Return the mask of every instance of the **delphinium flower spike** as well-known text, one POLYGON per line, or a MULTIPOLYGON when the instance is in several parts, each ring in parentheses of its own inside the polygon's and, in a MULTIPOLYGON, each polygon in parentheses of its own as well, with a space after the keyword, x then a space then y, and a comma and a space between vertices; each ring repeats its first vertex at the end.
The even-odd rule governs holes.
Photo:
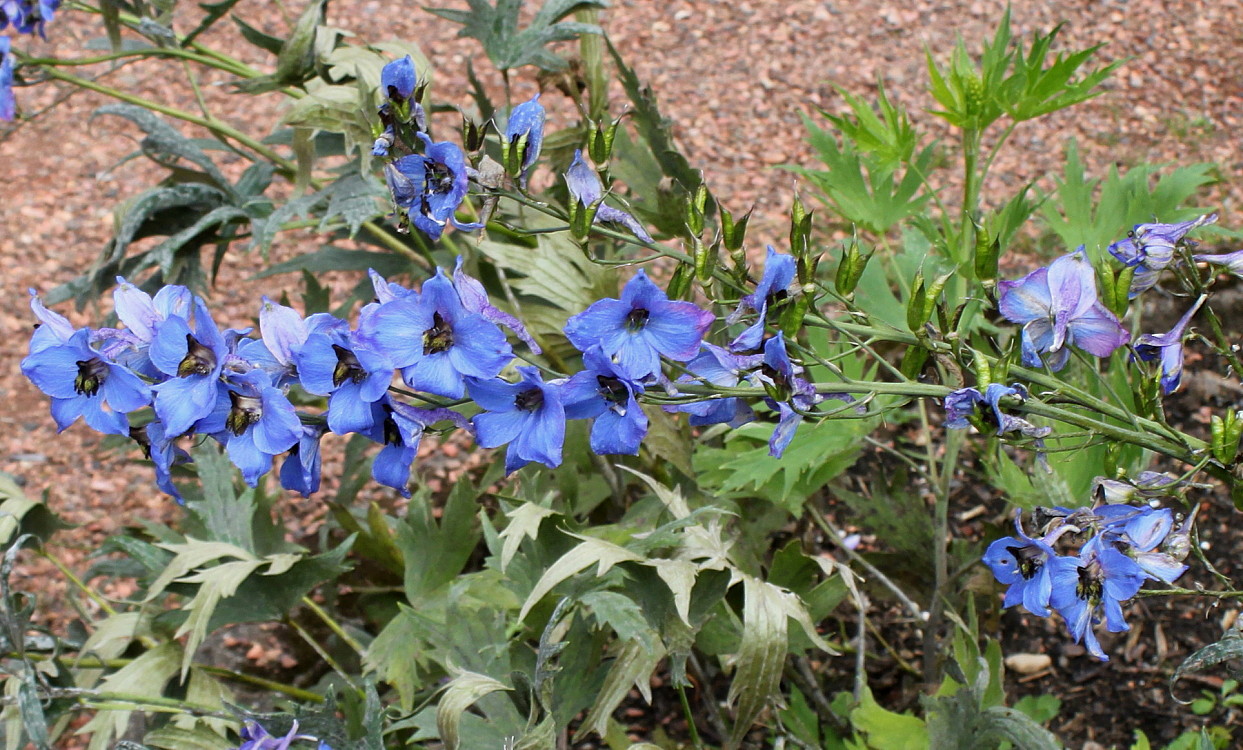
POLYGON ((1161 272, 1172 262, 1175 249, 1193 229, 1217 222, 1217 214, 1207 214, 1190 221, 1171 224, 1149 223, 1135 225, 1127 237, 1110 245, 1108 250, 1116 259, 1135 269, 1128 295, 1132 299, 1154 286, 1161 272))

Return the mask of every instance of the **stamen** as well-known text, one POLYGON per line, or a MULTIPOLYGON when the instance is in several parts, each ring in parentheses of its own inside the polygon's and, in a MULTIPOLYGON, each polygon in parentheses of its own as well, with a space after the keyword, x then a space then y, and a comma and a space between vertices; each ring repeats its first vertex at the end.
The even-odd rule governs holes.
POLYGON ((629 332, 636 333, 644 329, 650 316, 650 310, 643 308, 634 308, 628 314, 625 320, 625 324, 626 328, 629 332))
POLYGON ((226 428, 238 436, 242 435, 248 427, 258 423, 262 417, 262 403, 260 398, 242 395, 234 391, 229 391, 229 396, 231 403, 231 408, 226 420, 226 428))
POLYGON ((446 351, 454 345, 453 330, 442 317, 439 313, 434 313, 433 320, 434 326, 424 332, 423 340, 424 344, 423 351, 424 355, 429 355, 446 351))
POLYGON ((363 369, 356 356, 353 352, 334 343, 332 347, 337 356, 338 362, 334 369, 332 379, 334 387, 340 387, 347 379, 355 384, 359 384, 366 380, 367 372, 363 369))
POLYGON ((178 365, 177 372, 177 377, 187 377, 193 375, 207 375, 214 371, 217 364, 217 358, 213 351, 196 340, 192 334, 186 333, 187 353, 178 365))
POLYGON ((515 398, 515 406, 520 410, 532 412, 540 408, 544 402, 544 395, 542 390, 538 388, 530 388, 519 393, 515 398))
POLYGON ((76 393, 90 397, 95 396, 108 375, 108 369, 106 364, 98 358, 77 361, 78 373, 74 381, 74 388, 76 393))

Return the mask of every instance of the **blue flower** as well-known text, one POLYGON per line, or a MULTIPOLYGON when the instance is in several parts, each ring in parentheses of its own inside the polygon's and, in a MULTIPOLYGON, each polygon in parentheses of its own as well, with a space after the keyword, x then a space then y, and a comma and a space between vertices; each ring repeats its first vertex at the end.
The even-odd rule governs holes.
POLYGON ((1126 239, 1112 244, 1108 247, 1109 252, 1122 263, 1135 269, 1128 296, 1132 299, 1154 286, 1161 271, 1165 269, 1173 259, 1175 248, 1192 229, 1217 222, 1217 214, 1209 214, 1190 221, 1173 224, 1148 223, 1135 225, 1126 239))
POLYGON ((324 336, 342 336, 348 333, 348 323, 327 313, 314 314, 304 319, 294 309, 277 303, 263 295, 259 316, 261 340, 246 339, 238 346, 238 355, 251 364, 264 370, 270 374, 276 387, 284 387, 298 381, 298 359, 303 346, 312 334, 320 334, 324 336))
POLYGON ((1103 661, 1109 661, 1101 648, 1093 629, 1094 623, 1099 622, 1101 611, 1109 632, 1123 632, 1129 630, 1121 609, 1121 603, 1133 597, 1141 587, 1146 575, 1135 561, 1106 542, 1098 535, 1086 542, 1077 556, 1058 557, 1047 563, 1051 569, 1052 583, 1051 604, 1066 621, 1071 635, 1077 643, 1082 642, 1093 656, 1103 661))
POLYGON ((510 113, 503 136, 503 143, 506 149, 517 147, 522 149, 519 160, 520 168, 519 182, 525 188, 528 173, 530 168, 538 158, 542 147, 545 119, 545 109, 539 102, 540 95, 536 94, 532 99, 516 106, 510 113))
POLYGON ((58 313, 49 309, 44 305, 36 292, 32 288, 29 292, 31 296, 30 307, 38 322, 30 340, 29 352, 32 354, 42 349, 66 343, 72 337, 76 330, 70 321, 58 313))
POLYGON ((669 301, 665 292, 648 279, 641 269, 625 286, 620 299, 606 299, 595 302, 587 310, 570 318, 565 327, 566 336, 582 352, 598 346, 606 356, 614 359, 633 381, 660 373, 660 355, 684 362, 696 357, 703 336, 714 320, 713 314, 689 302, 669 301))
POLYGON ((190 317, 194 302, 193 295, 187 287, 176 285, 166 285, 157 292, 154 298, 121 276, 116 276, 117 285, 113 293, 115 314, 126 327, 124 337, 116 336, 117 341, 126 344, 118 354, 118 359, 136 372, 150 378, 162 380, 164 376, 150 361, 149 348, 160 325, 170 316, 190 317))
MULTIPOLYGON (((803 419, 803 413, 827 397, 817 393, 813 385, 801 376, 803 368, 793 363, 788 356, 782 331, 765 343, 763 359, 757 377, 769 393, 766 403, 779 414, 779 421, 769 441, 769 454, 780 459, 803 419)), ((854 398, 845 394, 827 394, 828 396, 851 402, 854 398)))
POLYGON ((394 367, 402 369, 405 382, 413 388, 451 398, 460 398, 464 392, 464 376, 486 379, 496 377, 512 359, 512 350, 504 335, 496 325, 466 307, 451 281, 439 268, 436 276, 425 283, 419 294, 411 294, 382 305, 367 317, 358 337, 371 349, 388 357, 394 367))
POLYGON ((1064 367, 1069 356, 1069 346, 1073 345, 1095 356, 1105 357, 1129 341, 1129 336, 1113 314, 1098 301, 1094 270, 1081 250, 1057 259, 1047 268, 1038 269, 1017 281, 1001 281, 998 305, 1001 314, 1010 321, 1022 325, 1022 359, 1024 364, 1031 367, 1046 366, 1056 372, 1064 367))
POLYGON ((392 380, 394 367, 386 356, 368 349, 356 337, 315 333, 308 336, 297 357, 297 365, 300 382, 308 392, 329 397, 328 426, 335 434, 366 431, 373 426, 373 404, 385 396, 392 380))
POLYGON ((168 380, 152 387, 155 394, 154 410, 169 434, 175 436, 189 431, 197 421, 204 418, 216 408, 221 384, 220 377, 227 360, 234 356, 226 339, 217 328, 202 300, 196 297, 190 318, 170 315, 157 329, 149 350, 151 362, 168 380))
POLYGON ((230 460, 240 469, 244 479, 251 487, 256 486, 260 477, 270 470, 273 456, 289 451, 303 436, 302 426, 293 406, 280 390, 272 386, 270 375, 257 369, 230 377, 224 388, 219 389, 215 408, 197 424, 199 431, 211 435, 225 445, 230 460))
POLYGON ((411 468, 425 429, 438 421, 447 420, 464 429, 468 429, 468 425, 460 415, 449 409, 421 409, 397 402, 386 397, 373 403, 373 426, 363 434, 384 446, 374 460, 372 466, 372 478, 381 484, 395 489, 405 497, 411 496, 408 487, 411 468))
POLYGON ((536 354, 542 353, 541 348, 524 326, 517 318, 499 309, 492 305, 482 284, 463 271, 463 258, 458 256, 453 274, 453 285, 463 305, 469 312, 479 314, 492 323, 508 328, 536 354))
POLYGON ((11 52, 11 43, 8 36, 0 36, 0 120, 7 121, 12 121, 16 115, 16 103, 12 88, 14 80, 14 57, 11 52))
POLYGON ((391 61, 384 66, 381 72, 381 91, 389 101, 401 103, 411 98, 419 82, 417 71, 411 56, 407 55, 402 58, 391 61))
POLYGON ((60 0, 3 0, 0 4, 0 30, 4 29, 11 24, 18 33, 32 33, 36 32, 45 39, 45 24, 53 20, 55 12, 60 4, 60 0))
POLYGON ((1024 532, 1021 522, 1021 511, 1015 510, 1015 526, 1018 537, 1004 537, 991 543, 982 559, 989 566, 998 582, 1008 586, 1003 605, 1007 608, 1021 603, 1032 614, 1043 617, 1049 616, 1049 605, 1052 588, 1051 568, 1049 562, 1058 557, 1047 538, 1031 538, 1024 532))
POLYGON ((1193 256, 1194 260, 1211 264, 1216 265, 1224 266, 1226 271, 1237 276, 1243 276, 1243 250, 1217 255, 1204 255, 1198 254, 1193 256))
POLYGON ((324 425, 302 425, 302 434, 297 443, 292 446, 289 453, 283 461, 280 472, 280 483, 283 488, 297 492, 306 498, 318 491, 321 480, 321 462, 320 441, 325 430, 324 425))
POLYGON ((52 398, 52 414, 61 432, 80 417, 95 430, 108 434, 129 435, 129 425, 126 414, 152 402, 148 386, 131 371, 107 359, 100 351, 90 348, 91 330, 84 328, 75 332, 63 343, 50 343, 32 351, 21 363, 21 370, 39 389, 52 398))
POLYGON ((494 448, 508 444, 505 466, 506 473, 512 473, 533 460, 554 468, 561 464, 566 418, 559 384, 543 382, 537 367, 517 367, 522 379, 513 384, 500 380, 487 380, 472 378, 469 382, 470 395, 485 411, 473 417, 477 443, 483 448, 494 448))
POLYGON ((764 324, 769 305, 782 302, 788 296, 788 288, 794 279, 796 268, 794 256, 779 254, 772 246, 768 246, 764 272, 753 293, 742 297, 737 308, 726 320, 727 324, 734 324, 748 309, 758 314, 757 321, 731 342, 730 349, 735 352, 752 351, 760 348, 763 337, 764 324))
MULTIPOLYGON (((303 740, 314 742, 318 741, 315 736, 298 734, 298 722, 294 720, 288 733, 281 737, 272 736, 264 727, 253 721, 247 721, 240 734, 243 743, 236 750, 288 750, 294 741, 303 740)), ((324 747, 326 743, 320 742, 320 748, 324 747)))
POLYGON ((1180 385, 1183 362, 1183 342, 1185 330, 1193 317, 1208 296, 1204 295, 1185 313, 1169 332, 1161 334, 1145 334, 1140 336, 1135 343, 1135 352, 1142 360, 1149 361, 1160 357, 1162 373, 1160 380, 1163 392, 1169 394, 1177 391, 1180 385))
POLYGON ((1136 562, 1149 578, 1171 583, 1178 578, 1187 570, 1187 566, 1181 563, 1181 558, 1175 558, 1166 551, 1158 551, 1157 547, 1165 543, 1173 529, 1173 515, 1170 509, 1120 504, 1099 506, 1093 511, 1101 521, 1100 525, 1104 539, 1117 545, 1136 562))
POLYGON ((640 222, 628 213, 603 203, 603 188, 598 176, 583 160, 580 149, 575 151, 574 159, 564 175, 571 198, 583 207, 597 206, 595 220, 619 223, 644 242, 651 243, 653 239, 640 222))
POLYGON ((588 350, 584 356, 585 369, 572 376, 561 388, 561 395, 567 419, 594 418, 590 439, 591 450, 598 455, 637 455, 642 440, 648 430, 648 419, 636 398, 645 391, 644 385, 632 379, 598 349, 588 350))
POLYGON ((184 501, 178 489, 172 480, 171 470, 172 466, 192 462, 191 458, 187 452, 175 444, 175 436, 168 436, 163 425, 157 420, 149 423, 143 428, 131 428, 130 435, 142 448, 146 457, 152 461, 155 470, 156 484, 159 489, 175 499, 180 505, 184 501))
MULTIPOLYGON (((750 384, 754 369, 759 367, 763 359, 762 355, 739 355, 731 353, 727 349, 704 342, 700 354, 685 365, 688 373, 678 378, 677 383, 703 381, 713 385, 732 388, 745 383, 750 384)), ((690 403, 663 407, 670 412, 682 412, 690 414, 689 421, 692 426, 704 426, 726 422, 733 428, 754 420, 754 412, 746 402, 738 398, 730 397, 711 399, 690 403)))
POLYGON ((459 229, 469 231, 482 228, 483 224, 459 222, 454 214, 468 193, 469 181, 464 153, 452 142, 434 142, 424 133, 418 132, 426 147, 426 155, 411 154, 385 165, 385 177, 396 205, 407 213, 411 222, 432 240, 439 239, 447 223, 451 223, 459 229))

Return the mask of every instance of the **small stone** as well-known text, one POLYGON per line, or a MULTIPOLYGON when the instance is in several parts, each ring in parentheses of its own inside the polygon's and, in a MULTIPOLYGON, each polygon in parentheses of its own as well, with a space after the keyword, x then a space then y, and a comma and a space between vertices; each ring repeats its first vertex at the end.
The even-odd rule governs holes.
POLYGON ((1006 668, 1023 675, 1035 674, 1051 667, 1052 663, 1051 657, 1046 654, 1036 654, 1021 653, 1008 656, 1004 661, 1006 668))

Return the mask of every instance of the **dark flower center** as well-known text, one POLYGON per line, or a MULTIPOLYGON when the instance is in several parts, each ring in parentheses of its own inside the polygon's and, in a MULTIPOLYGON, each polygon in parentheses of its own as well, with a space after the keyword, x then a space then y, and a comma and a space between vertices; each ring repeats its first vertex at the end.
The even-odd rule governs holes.
POLYGON ((778 390, 785 391, 790 391, 790 381, 786 374, 766 363, 761 365, 761 373, 767 378, 772 381, 778 390))
POLYGON ((261 399, 253 396, 245 396, 234 391, 229 391, 231 406, 229 413, 226 419, 226 428, 231 431, 234 435, 239 436, 243 434, 247 428, 257 423, 261 420, 263 412, 261 399))
POLYGON ((428 159, 425 163, 425 176, 428 194, 445 194, 453 191, 454 173, 445 165, 428 159))
POLYGON ((1019 571, 1025 580, 1031 580, 1044 565, 1043 554, 1037 549, 1031 546, 1015 547, 1009 545, 1006 549, 1015 556, 1019 571))
POLYGON ((450 325, 443 319, 439 313, 434 313, 433 320, 434 326, 424 332, 423 340, 424 344, 423 349, 424 356, 446 351, 454 345, 453 331, 450 325))
POLYGON ((1076 596, 1094 606, 1100 602, 1103 589, 1103 583, 1101 579, 1095 575, 1087 568, 1083 567, 1078 567, 1078 582, 1076 586, 1076 596))
POLYGON ((76 362, 78 373, 74 380, 74 389, 76 393, 90 397, 96 396, 100 387, 106 379, 108 374, 108 369, 106 364, 98 358, 92 358, 88 360, 81 360, 76 362))
POLYGON ((515 405, 519 410, 533 412, 539 409, 544 404, 544 395, 542 390, 538 388, 531 388, 521 392, 516 396, 514 401, 515 405))
POLYGON ((187 377, 193 375, 208 375, 215 369, 217 362, 216 355, 211 349, 197 341, 192 334, 186 333, 187 353, 178 365, 177 372, 177 377, 187 377))
POLYGON ((627 315, 625 321, 625 327, 629 332, 636 333, 644 329, 650 317, 650 310, 643 308, 633 308, 627 315))
POLYGON ((368 375, 361 365, 353 352, 334 343, 332 347, 337 356, 338 362, 333 371, 332 380, 334 387, 340 387, 347 379, 356 384, 364 382, 368 375))
POLYGON ((597 380, 599 386, 598 391, 603 398, 613 404, 624 405, 628 403, 629 392, 624 383, 619 378, 602 375, 598 375, 597 380))
POLYGON ((151 442, 146 430, 146 426, 136 427, 131 426, 129 429, 129 435, 141 448, 146 459, 151 460, 151 442))
POLYGON ((383 431, 383 440, 386 445, 400 446, 404 445, 404 439, 398 426, 392 415, 393 413, 391 406, 385 405, 383 408, 386 414, 382 427, 383 431))

